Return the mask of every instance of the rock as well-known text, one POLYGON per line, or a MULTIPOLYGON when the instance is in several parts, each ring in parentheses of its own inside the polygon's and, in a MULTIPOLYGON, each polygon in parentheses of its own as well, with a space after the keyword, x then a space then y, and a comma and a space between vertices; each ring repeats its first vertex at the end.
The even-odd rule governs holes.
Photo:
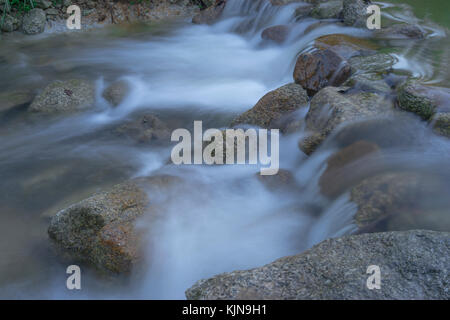
POLYGON ((24 15, 22 25, 22 29, 23 33, 30 35, 33 35, 38 34, 44 32, 45 27, 46 23, 46 15, 43 9, 36 8, 32 9, 24 15))
POLYGON ((364 72, 368 73, 370 72, 374 73, 383 74, 391 71, 393 66, 397 62, 394 57, 388 54, 382 53, 377 53, 377 54, 361 56, 355 56, 349 59, 348 62, 350 65, 353 73, 357 72, 361 73, 364 72))
POLYGON ((121 104, 126 97, 129 93, 130 89, 128 82, 124 81, 116 81, 109 86, 105 89, 102 95, 104 99, 110 103, 111 105, 115 107, 121 104))
POLYGON ((346 59, 348 59, 354 56, 365 56, 371 54, 375 54, 378 46, 372 42, 362 38, 358 38, 343 34, 332 34, 326 35, 320 37, 315 40, 314 45, 317 48, 321 50, 329 49, 335 52, 346 59))
POLYGON ((46 16, 58 16, 60 14, 59 10, 58 10, 54 8, 50 8, 46 10, 45 11, 46 16))
POLYGON ((254 300, 273 299, 284 299, 288 300, 299 299, 398 299, 402 300, 417 299, 449 299, 450 234, 445 232, 415 230, 415 231, 367 234, 348 236, 336 239, 325 240, 302 254, 282 258, 262 267, 249 270, 221 274, 209 279, 200 281, 186 291, 186 298, 191 299, 206 300, 227 299, 250 299, 254 300), (380 266, 381 275, 381 290, 369 290, 366 285, 370 275, 367 271, 370 265, 380 266))
POLYGON ((361 232, 369 232, 391 230, 403 230, 409 223, 411 228, 423 227, 423 221, 428 220, 427 227, 432 229, 439 230, 441 225, 445 225, 445 215, 447 220, 446 229, 450 225, 449 216, 445 214, 437 220, 438 222, 430 223, 431 218, 436 215, 436 211, 442 209, 432 203, 428 204, 426 199, 432 199, 441 193, 446 188, 436 178, 414 172, 403 172, 389 173, 379 174, 365 179, 351 190, 351 200, 357 204, 358 208, 354 218, 355 223, 361 232), (394 222, 402 220, 401 224, 394 222))
POLYGON ((226 1, 219 1, 219 3, 206 9, 201 11, 201 12, 194 16, 192 22, 196 24, 206 24, 210 25, 216 22, 220 17, 225 7, 226 3, 226 1))
POLYGON ((114 132, 120 136, 129 138, 139 143, 149 143, 157 140, 170 142, 171 133, 168 127, 160 119, 155 116, 151 114, 140 115, 136 120, 129 121, 115 129, 114 132))
POLYGON ((326 49, 324 50, 317 50, 310 53, 304 53, 299 56, 296 63, 294 71, 294 76, 295 82, 301 85, 308 93, 311 97, 321 89, 327 86, 339 86, 349 78, 351 74, 350 66, 337 54, 330 50, 326 49))
POLYGON ((18 19, 10 15, 5 15, 1 31, 8 32, 12 32, 18 29, 20 25, 20 23, 18 19))
POLYGON ((450 89, 440 87, 426 86, 421 84, 415 80, 410 80, 399 87, 397 91, 398 95, 398 105, 401 109, 415 113, 425 120, 429 120, 437 111, 443 111, 447 112, 450 111, 450 89))
POLYGON ((375 36, 379 38, 388 39, 422 39, 425 37, 425 33, 423 29, 418 25, 406 24, 395 24, 395 25, 377 30, 375 32, 375 36))
POLYGON ((52 1, 46 0, 39 0, 37 1, 36 2, 36 6, 37 8, 46 9, 50 8, 52 5, 52 1))
POLYGON ((361 174, 361 167, 365 167, 361 164, 361 160, 370 155, 379 151, 379 147, 375 144, 370 142, 360 140, 340 150, 331 156, 327 161, 327 167, 325 171, 319 179, 319 184, 322 193, 328 197, 334 197, 346 191, 348 187, 352 186, 356 179, 359 179, 361 174))
POLYGON ((382 75, 375 73, 358 73, 353 75, 342 85, 346 86, 351 87, 357 90, 368 92, 378 93, 380 94, 389 95, 392 91, 392 89, 384 79, 382 75))
POLYGON ((86 80, 72 79, 74 80, 60 81, 55 81, 48 85, 40 95, 35 98, 28 111, 39 113, 67 113, 85 110, 93 106, 95 99, 95 88, 92 82, 86 80))
POLYGON ((31 103, 31 102, 33 98, 32 93, 28 91, 16 90, 18 91, 9 91, 0 93, 0 112, 3 112, 11 110, 17 107, 25 105, 31 103))
POLYGON ((375 93, 364 92, 350 93, 346 93, 347 88, 326 87, 317 93, 310 102, 310 109, 306 117, 306 126, 308 130, 326 136, 330 134, 336 127, 344 123, 357 121, 390 114, 393 113, 393 104, 383 96, 375 93))
POLYGON ((343 6, 343 1, 341 0, 332 0, 334 1, 330 1, 319 3, 312 9, 311 14, 312 17, 318 19, 329 19, 338 18, 340 17, 343 6))
POLYGON ((343 5, 342 16, 344 24, 348 26, 362 27, 366 27, 367 16, 368 18, 367 9, 368 5, 371 3, 370 0, 344 0, 343 5))
POLYGON ((431 122, 433 126, 433 130, 438 134, 450 138, 450 112, 441 112, 439 113, 438 113, 433 117, 431 122))
POLYGON ((299 149, 307 155, 311 155, 320 145, 326 138, 327 137, 319 133, 314 133, 304 138, 299 141, 299 149))
POLYGON ((115 186, 109 191, 99 193, 68 208, 61 211, 52 218, 48 231, 49 236, 60 253, 68 258, 89 263, 103 273, 129 273, 133 267, 139 260, 141 256, 140 247, 140 235, 135 228, 136 219, 144 214, 149 209, 150 203, 149 196, 153 192, 160 192, 172 184, 178 182, 177 178, 169 176, 158 176, 154 177, 135 179, 115 186))
POLYGON ((277 120, 283 115, 298 109, 307 105, 308 101, 307 95, 300 85, 291 83, 277 89, 268 93, 262 98, 258 102, 254 107, 238 117, 232 122, 231 126, 235 126, 239 124, 246 124, 255 125, 264 128, 270 128, 272 123, 277 120))
POLYGON ((272 41, 276 43, 281 44, 286 41, 287 37, 289 36, 290 30, 289 26, 285 25, 276 25, 278 26, 274 26, 267 28, 263 31, 261 35, 262 39, 272 41))
POLYGON ((275 191, 281 189, 286 190, 291 190, 295 185, 295 180, 294 175, 289 171, 284 169, 280 169, 276 175, 260 175, 259 171, 256 175, 257 178, 267 189, 275 191))
POLYGON ((296 8, 294 15, 296 19, 297 20, 301 20, 299 19, 305 18, 310 16, 312 9, 313 11, 314 6, 307 4, 302 3, 304 4, 296 8))

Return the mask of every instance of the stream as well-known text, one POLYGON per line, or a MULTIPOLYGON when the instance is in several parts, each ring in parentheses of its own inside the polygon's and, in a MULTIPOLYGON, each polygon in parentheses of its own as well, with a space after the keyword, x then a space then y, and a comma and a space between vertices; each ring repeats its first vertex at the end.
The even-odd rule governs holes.
MULTIPOLYGON (((298 54, 311 49, 315 39, 324 35, 337 33, 360 37, 368 36, 368 30, 340 26, 332 21, 311 28, 318 20, 309 18, 296 22, 293 15, 298 4, 274 7, 268 1, 229 0, 221 20, 213 25, 194 25, 188 20, 175 20, 147 25, 110 26, 83 32, 63 33, 51 31, 33 38, 13 38, 0 41, 0 91, 19 90, 36 93, 53 80, 80 78, 95 80, 97 84, 96 109, 79 114, 52 118, 39 118, 26 112, 27 105, 0 113, 0 298, 79 299, 89 298, 150 299, 185 299, 184 291, 197 281, 221 273, 258 267, 284 256, 297 254, 326 239, 354 233, 357 229, 352 220, 357 208, 346 192, 331 200, 321 195, 317 181, 325 169, 327 158, 339 148, 339 141, 331 135, 320 150, 309 157, 299 151, 298 140, 306 134, 303 130, 280 136, 280 168, 292 171, 299 190, 267 190, 257 177, 258 166, 179 166, 167 165, 172 145, 141 145, 112 136, 110 129, 139 112, 152 112, 171 127, 192 129, 194 120, 203 120, 203 128, 226 128, 235 117, 249 109, 266 93, 292 81, 292 74, 298 54), (83 268, 83 290, 73 292, 66 289, 66 266, 52 250, 47 232, 50 219, 56 212, 88 197, 94 193, 131 178, 161 173, 182 177, 198 187, 173 199, 163 199, 165 218, 153 223, 141 218, 139 227, 147 232, 146 261, 144 267, 129 277, 111 279, 99 276, 88 268, 83 268), (115 109, 100 96, 106 85, 121 79, 131 84, 131 94, 115 109), (296 23, 285 45, 274 45, 261 40, 261 31, 270 26, 296 23)), ((385 153, 382 170, 415 170, 428 176, 431 182, 423 196, 415 199, 417 207, 448 213, 450 206, 450 140, 434 134, 418 117, 406 114, 385 120, 374 130, 364 130, 359 138, 366 136, 388 142, 380 145, 385 153)), ((422 41, 393 41, 380 44, 392 48, 398 62, 393 68, 400 73, 413 75, 426 83, 449 87, 450 83, 448 68, 450 57, 448 30, 432 17, 421 22, 427 31, 427 38, 422 41)), ((383 14, 399 20, 408 20, 411 16, 404 7, 381 3, 383 14)), ((450 220, 445 218, 438 223, 426 221, 404 227, 418 229, 424 227, 450 231, 450 220)), ((373 159, 360 167, 376 167, 381 159, 373 159)), ((294 116, 303 122, 307 109, 303 109, 294 116)))

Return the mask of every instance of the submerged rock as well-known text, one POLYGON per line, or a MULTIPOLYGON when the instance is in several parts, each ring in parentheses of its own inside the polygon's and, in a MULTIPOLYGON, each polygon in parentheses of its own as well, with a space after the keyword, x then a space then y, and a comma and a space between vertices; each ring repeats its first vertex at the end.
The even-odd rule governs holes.
POLYGON ((395 25, 377 30, 375 32, 375 36, 379 38, 394 39, 422 39, 425 37, 425 33, 421 27, 417 25, 409 24, 395 24, 395 25))
POLYGON ((262 33, 261 35, 262 39, 272 41, 276 43, 281 44, 285 42, 290 32, 290 27, 287 25, 276 25, 278 26, 273 26, 265 29, 262 33))
POLYGON ((351 36, 344 34, 332 34, 326 35, 320 37, 315 40, 314 45, 317 48, 322 50, 329 49, 337 53, 341 56, 347 59, 356 56, 364 56, 372 54, 375 54, 378 47, 377 45, 368 40, 351 36))
POLYGON ((22 25, 22 29, 23 33, 30 35, 33 35, 38 34, 44 32, 45 27, 46 23, 46 15, 43 9, 36 8, 32 9, 24 15, 22 25))
POLYGON ((346 122, 351 122, 393 113, 393 104, 382 95, 367 92, 347 93, 345 87, 338 88, 334 87, 326 87, 313 97, 310 104, 310 109, 306 117, 306 125, 308 130, 327 136, 339 125, 346 122))
POLYGON ((416 231, 364 234, 326 240, 301 254, 282 258, 260 268, 221 274, 206 280, 201 280, 186 291, 186 298, 204 300, 227 299, 349 299, 449 299, 450 234, 445 232, 439 232, 416 230, 416 231), (381 290, 369 290, 367 284, 370 274, 367 273, 370 265, 380 266, 381 275, 381 290))
POLYGON ((326 49, 324 50, 317 50, 310 53, 304 53, 299 56, 296 63, 293 75, 296 83, 300 84, 308 93, 311 97, 321 89, 327 86, 338 86, 345 82, 351 74, 351 67, 340 56, 331 50, 326 49))
POLYGON ((299 84, 290 83, 277 89, 268 93, 262 98, 258 102, 255 106, 234 120, 231 125, 235 126, 239 124, 247 124, 254 125, 265 128, 270 128, 272 123, 280 118, 284 114, 291 112, 307 105, 308 99, 306 92, 299 84))
POLYGON ((157 140, 162 141, 167 140, 169 143, 171 133, 169 129, 164 122, 155 116, 151 114, 140 115, 136 120, 129 121, 115 129, 114 132, 120 136, 129 138, 139 143, 148 143, 157 140))
POLYGON ((362 159, 379 151, 379 147, 375 144, 370 142, 360 140, 340 150, 327 159, 327 167, 325 171, 319 179, 319 185, 323 194, 329 197, 333 197, 338 195, 343 192, 354 183, 356 179, 360 178, 361 173, 357 172, 364 166, 359 165, 362 159))
POLYGON ((349 59, 348 62, 351 66, 352 72, 370 72, 379 74, 383 74, 388 72, 392 70, 393 65, 396 63, 396 59, 392 56, 388 54, 384 53, 376 53, 378 54, 355 56, 349 59))
POLYGON ((125 98, 129 93, 130 89, 128 82, 124 81, 116 81, 109 86, 105 89, 102 95, 104 99, 110 103, 111 105, 115 107, 119 105, 125 98))
POLYGON ((436 177, 430 176, 416 172, 404 172, 388 173, 390 172, 376 175, 365 179, 351 190, 351 200, 357 204, 358 208, 354 218, 356 224, 361 232, 369 232, 391 230, 406 230, 424 226, 428 229, 440 231, 448 230, 450 223, 450 217, 446 206, 432 199, 439 198, 440 194, 445 194, 448 187, 436 177))
POLYGON ((40 95, 36 97, 29 108, 29 111, 39 113, 66 113, 80 111, 93 107, 95 99, 95 86, 91 81, 75 79, 74 80, 60 81, 55 81, 46 87, 40 95))
POLYGON ((141 257, 140 246, 140 235, 135 228, 136 219, 141 216, 149 209, 150 203, 149 195, 153 192, 160 192, 172 184, 177 183, 179 179, 171 176, 157 176, 155 177, 135 179, 115 186, 109 191, 99 193, 68 208, 59 212, 52 219, 48 231, 49 235, 62 255, 68 258, 89 263, 102 272, 109 273, 128 273, 141 257))

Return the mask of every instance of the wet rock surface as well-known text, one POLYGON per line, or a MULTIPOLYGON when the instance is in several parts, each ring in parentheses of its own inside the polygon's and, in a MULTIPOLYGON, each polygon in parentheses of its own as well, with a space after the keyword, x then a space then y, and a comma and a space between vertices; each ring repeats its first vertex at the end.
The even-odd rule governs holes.
POLYGON ((294 78, 295 82, 301 85, 307 91, 310 96, 316 94, 321 89, 327 86, 338 86, 345 82, 351 74, 350 65, 337 54, 330 50, 326 49, 324 50, 317 50, 310 53, 305 53, 300 55, 297 60, 294 71, 294 78))
POLYGON ((136 219, 144 214, 151 204, 151 197, 152 191, 157 193, 180 180, 171 176, 157 176, 148 178, 141 178, 133 180, 114 186, 111 190, 99 193, 70 207, 59 212, 52 219, 48 231, 49 236, 63 257, 76 261, 87 262, 101 272, 108 273, 129 273, 141 258, 139 233, 135 228, 136 219))
POLYGON ((57 114, 58 113, 70 113, 85 110, 93 107, 95 99, 95 86, 91 81, 76 79, 71 80, 61 81, 54 81, 49 85, 37 96, 29 107, 29 111, 35 113, 57 114))
POLYGON ((244 271, 237 271, 222 274, 206 280, 201 280, 185 292, 187 298, 194 300, 225 299, 389 299, 448 299, 450 295, 448 291, 450 256, 450 233, 417 230, 413 231, 366 234, 326 240, 301 254, 283 258, 262 267, 244 271), (368 278, 367 270, 370 265, 380 266, 382 277, 381 290, 368 290, 366 283, 368 278))
POLYGON ((247 124, 259 126, 265 128, 270 128, 272 123, 281 117, 282 115, 296 110, 307 105, 308 99, 306 92, 299 84, 288 84, 266 94, 253 108, 241 115, 232 122, 230 126, 235 126, 241 124, 247 124))

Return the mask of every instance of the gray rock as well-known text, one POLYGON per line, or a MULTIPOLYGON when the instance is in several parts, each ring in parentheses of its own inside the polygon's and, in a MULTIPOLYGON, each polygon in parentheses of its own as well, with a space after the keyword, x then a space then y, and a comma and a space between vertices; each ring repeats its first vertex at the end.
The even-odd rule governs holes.
POLYGON ((450 138, 450 112, 442 112, 435 114, 431 121, 433 126, 433 129, 437 134, 450 138))
POLYGON ((393 65, 397 62, 394 57, 388 54, 382 53, 376 53, 378 54, 357 56, 351 57, 348 61, 351 67, 353 73, 360 72, 358 73, 364 72, 369 73, 369 72, 381 74, 388 72, 392 69, 393 65))
POLYGON ((450 233, 417 230, 415 231, 366 234, 326 240, 301 254, 283 258, 260 268, 221 274, 209 279, 200 281, 185 292, 188 299, 214 300, 219 299, 357 299, 441 299, 445 300, 450 298, 449 282, 450 250, 450 233), (368 277, 367 270, 370 265, 380 266, 381 276, 381 290, 368 290, 367 285, 368 277))
POLYGON ((322 2, 324 3, 319 3, 315 6, 311 12, 311 16, 314 18, 321 19, 329 19, 338 18, 341 16, 341 12, 343 7, 343 1, 341 0, 332 0, 334 1, 322 2))
POLYGON ((387 95, 391 93, 392 91, 391 87, 387 84, 382 75, 375 73, 359 73, 352 76, 342 85, 351 87, 362 91, 378 93, 387 95))
POLYGON ((342 16, 344 24, 349 26, 362 27, 366 26, 367 16, 368 18, 367 9, 368 5, 371 3, 370 0, 344 0, 343 5, 342 16))
MULTIPOLYGON (((20 25, 20 23, 18 19, 10 15, 5 15, 5 16, 1 30, 5 32, 12 32, 18 29, 20 25)), ((0 17, 0 22, 1 20, 1 15, 0 17)))
POLYGON ((87 262, 101 272, 108 273, 128 273, 141 258, 140 245, 140 234, 135 228, 136 219, 141 216, 148 210, 155 214, 150 207, 149 195, 153 192, 161 192, 174 183, 178 183, 180 179, 170 176, 158 176, 154 177, 135 179, 115 186, 109 191, 99 193, 70 207, 59 212, 52 219, 48 231, 49 236, 62 256, 73 260, 87 262))
POLYGON ((171 133, 167 126, 160 119, 155 116, 151 114, 146 114, 138 117, 137 119, 129 121, 115 129, 114 131, 117 135, 129 138, 139 143, 148 143, 156 140, 170 142, 170 137, 171 133))
POLYGON ((394 39, 422 39, 425 37, 425 33, 423 29, 418 25, 406 24, 395 24, 395 25, 385 28, 380 29, 375 31, 375 36, 379 38, 394 39))
POLYGON ((129 93, 130 89, 128 82, 124 81, 116 81, 109 86, 105 89, 102 95, 111 105, 115 107, 119 105, 129 93))
POLYGON ((44 10, 37 8, 31 10, 24 15, 22 25, 22 29, 23 33, 30 35, 33 35, 38 34, 44 32, 45 27, 46 23, 46 15, 44 11, 44 10))
POLYGON ((273 123, 283 115, 291 112, 307 105, 308 99, 306 92, 300 85, 291 83, 268 93, 262 98, 258 102, 254 107, 238 117, 232 122, 231 126, 235 126, 239 124, 247 124, 259 126, 265 128, 270 128, 273 123))
POLYGON ((30 112, 43 113, 67 113, 85 110, 93 106, 95 98, 95 88, 93 83, 89 81, 74 79, 75 80, 59 81, 55 81, 48 85, 40 95, 34 100, 29 109, 30 112))

